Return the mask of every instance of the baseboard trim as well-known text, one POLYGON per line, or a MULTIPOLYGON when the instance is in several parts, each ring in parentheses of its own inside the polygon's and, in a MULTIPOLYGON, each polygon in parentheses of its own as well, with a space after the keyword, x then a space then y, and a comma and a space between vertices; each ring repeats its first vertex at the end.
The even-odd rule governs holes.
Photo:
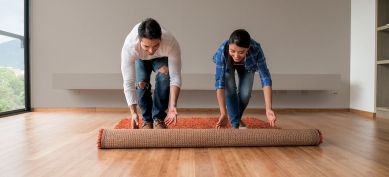
POLYGON ((98 108, 93 107, 89 108, 32 108, 32 112, 129 112, 129 108, 98 108))
POLYGON ((376 113, 372 112, 364 111, 356 109, 350 109, 350 113, 351 112, 353 113, 367 118, 374 119, 376 118, 376 113))
MULTIPOLYGON (((88 108, 32 108, 33 113, 34 112, 129 112, 129 108, 101 108, 92 107, 88 108)), ((325 108, 321 109, 315 108, 281 108, 279 109, 275 109, 273 110, 277 113, 299 112, 350 112, 350 109, 346 108, 325 108)), ((215 113, 219 112, 219 108, 178 108, 178 112, 183 112, 204 113, 215 112, 215 113)), ((244 112, 249 113, 265 113, 265 109, 259 109, 249 108, 244 112)))

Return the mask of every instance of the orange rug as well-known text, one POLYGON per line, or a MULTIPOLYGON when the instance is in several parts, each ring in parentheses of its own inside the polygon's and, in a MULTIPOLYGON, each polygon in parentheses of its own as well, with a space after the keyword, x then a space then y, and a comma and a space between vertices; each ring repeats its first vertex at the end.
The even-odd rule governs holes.
MULTIPOLYGON (((177 118, 177 123, 175 127, 169 126, 170 129, 214 129, 216 124, 218 120, 218 118, 177 118)), ((242 121, 246 124, 247 128, 251 129, 260 128, 271 128, 269 124, 257 118, 243 118, 242 121)), ((115 127, 115 129, 130 129, 131 127, 131 123, 130 119, 126 118, 120 121, 115 127)), ((228 122, 227 127, 227 128, 231 128, 231 126, 228 122)), ((140 126, 142 125, 142 121, 140 118, 140 126)))

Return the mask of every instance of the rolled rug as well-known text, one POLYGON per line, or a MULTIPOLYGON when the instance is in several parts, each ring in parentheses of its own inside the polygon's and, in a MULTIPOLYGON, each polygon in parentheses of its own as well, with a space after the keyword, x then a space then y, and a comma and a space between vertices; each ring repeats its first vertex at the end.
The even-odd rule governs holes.
POLYGON ((178 147, 237 147, 260 146, 294 146, 317 145, 321 144, 323 140, 320 130, 314 129, 233 129, 155 129, 151 130, 133 129, 101 129, 98 138, 98 147, 102 149, 112 149, 116 148, 120 149, 131 148, 155 148, 178 147))

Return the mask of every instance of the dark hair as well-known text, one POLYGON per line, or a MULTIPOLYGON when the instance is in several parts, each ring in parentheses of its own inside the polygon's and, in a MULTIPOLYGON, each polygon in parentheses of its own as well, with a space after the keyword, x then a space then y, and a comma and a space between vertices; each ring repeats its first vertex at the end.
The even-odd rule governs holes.
POLYGON ((249 48, 251 39, 250 35, 246 30, 242 29, 237 29, 239 30, 235 30, 230 36, 229 40, 229 44, 235 44, 240 47, 247 48, 249 48))
POLYGON ((138 35, 140 39, 144 38, 151 39, 161 39, 162 31, 161 33, 161 28, 158 22, 155 20, 151 18, 146 18, 139 26, 138 31, 138 35))
POLYGON ((229 56, 227 58, 227 63, 228 67, 226 67, 231 69, 235 68, 234 66, 234 62, 232 58, 229 54, 228 50, 229 50, 228 44, 235 44, 240 47, 247 48, 251 47, 250 46, 251 38, 249 34, 246 30, 242 29, 237 29, 239 30, 236 30, 231 34, 228 42, 227 47, 225 47, 225 56, 229 56))

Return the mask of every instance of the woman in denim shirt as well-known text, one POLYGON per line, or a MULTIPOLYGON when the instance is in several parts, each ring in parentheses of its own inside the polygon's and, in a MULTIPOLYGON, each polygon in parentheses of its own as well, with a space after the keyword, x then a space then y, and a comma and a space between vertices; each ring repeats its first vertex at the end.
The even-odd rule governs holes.
POLYGON ((242 115, 248 104, 251 96, 254 77, 254 74, 257 70, 260 76, 264 94, 266 114, 271 128, 275 126, 276 117, 274 112, 272 109, 272 98, 271 94, 272 90, 272 83, 271 76, 267 67, 265 58, 263 52, 259 43, 252 39, 247 31, 243 29, 238 29, 231 34, 229 40, 224 41, 217 50, 213 58, 213 60, 216 65, 215 89, 217 90, 217 98, 221 114, 217 123, 216 128, 224 128, 227 124, 227 113, 230 118, 230 122, 233 128, 243 127, 241 121, 242 115), (235 71, 238 73, 239 85, 236 85, 235 76, 235 71))

